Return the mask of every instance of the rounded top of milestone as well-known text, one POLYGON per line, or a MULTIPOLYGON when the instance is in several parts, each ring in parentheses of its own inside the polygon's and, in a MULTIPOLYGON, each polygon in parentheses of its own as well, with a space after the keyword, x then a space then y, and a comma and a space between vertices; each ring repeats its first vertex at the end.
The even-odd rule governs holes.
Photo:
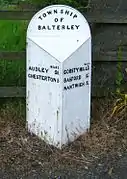
POLYGON ((48 37, 46 36, 60 37, 69 36, 70 39, 70 37, 79 36, 84 36, 84 33, 89 39, 90 35, 90 29, 87 21, 83 15, 77 10, 71 7, 64 5, 51 5, 53 6, 49 6, 41 10, 34 15, 29 24, 27 31, 27 36, 37 36, 48 37))

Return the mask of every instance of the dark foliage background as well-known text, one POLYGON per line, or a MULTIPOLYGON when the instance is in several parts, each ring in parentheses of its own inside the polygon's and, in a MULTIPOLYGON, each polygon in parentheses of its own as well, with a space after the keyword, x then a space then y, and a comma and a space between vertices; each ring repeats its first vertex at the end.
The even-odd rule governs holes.
POLYGON ((0 0, 0 4, 2 5, 3 4, 18 3, 25 2, 23 3, 27 3, 27 2, 34 5, 39 8, 49 5, 58 4, 62 4, 69 5, 75 7, 82 7, 80 8, 87 6, 87 0, 0 0))

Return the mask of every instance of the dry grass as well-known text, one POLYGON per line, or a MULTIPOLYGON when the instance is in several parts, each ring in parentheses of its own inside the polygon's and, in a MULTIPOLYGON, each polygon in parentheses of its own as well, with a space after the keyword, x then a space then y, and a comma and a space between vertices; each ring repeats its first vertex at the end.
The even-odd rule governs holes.
POLYGON ((34 169, 34 167, 38 167, 42 170, 47 170, 52 168, 59 168, 71 166, 75 167, 79 166, 88 167, 95 161, 104 155, 110 154, 113 155, 121 155, 122 152, 127 150, 127 132, 126 128, 127 124, 126 112, 126 108, 120 113, 115 116, 111 117, 112 107, 112 102, 104 100, 100 100, 98 101, 93 101, 93 117, 90 131, 82 136, 74 142, 68 146, 65 146, 61 151, 53 147, 48 145, 41 141, 35 136, 31 136, 25 129, 25 123, 23 111, 24 111, 24 107, 21 103, 17 104, 9 104, 2 108, 0 114, 0 141, 1 145, 0 148, 0 165, 2 169, 8 168, 18 171, 30 171, 34 169))

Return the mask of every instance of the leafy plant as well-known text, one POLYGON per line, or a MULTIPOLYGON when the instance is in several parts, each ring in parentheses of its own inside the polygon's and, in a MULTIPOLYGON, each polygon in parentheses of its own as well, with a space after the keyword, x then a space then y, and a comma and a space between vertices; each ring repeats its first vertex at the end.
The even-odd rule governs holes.
POLYGON ((40 8, 50 5, 58 4, 62 4, 69 5, 76 8, 81 7, 82 8, 86 6, 87 6, 88 2, 87 0, 86 1, 82 0, 37 0, 39 1, 35 0, 28 0, 29 3, 33 4, 39 8, 40 8))
POLYGON ((8 6, 9 2, 5 0, 0 0, 0 7, 2 7, 5 6, 3 7, 8 6))
POLYGON ((119 97, 116 101, 114 105, 113 110, 111 116, 115 115, 115 114, 119 115, 118 114, 126 111, 127 105, 127 95, 125 92, 124 95, 121 91, 121 87, 123 79, 122 66, 122 52, 121 45, 118 50, 118 57, 117 70, 116 83, 117 89, 116 87, 116 92, 119 97))

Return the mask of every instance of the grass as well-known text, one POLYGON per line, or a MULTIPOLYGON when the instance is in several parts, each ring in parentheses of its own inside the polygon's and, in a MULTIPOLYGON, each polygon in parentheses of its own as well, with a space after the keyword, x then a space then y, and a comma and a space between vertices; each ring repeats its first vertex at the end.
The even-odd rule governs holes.
POLYGON ((0 140, 1 144, 0 161, 0 165, 3 170, 5 170, 9 167, 11 169, 16 172, 20 172, 25 174, 25 172, 33 170, 35 165, 36 170, 38 167, 42 171, 50 171, 51 168, 55 169, 69 168, 69 169, 78 167, 85 168, 89 169, 93 163, 98 163, 98 161, 104 157, 110 156, 114 160, 119 157, 125 152, 127 151, 127 129, 126 131, 127 121, 126 115, 123 111, 123 115, 115 116, 111 117, 112 107, 112 102, 107 100, 101 99, 97 101, 93 101, 94 109, 93 113, 95 114, 91 126, 90 131, 87 133, 82 135, 79 139, 72 143, 67 146, 64 146, 62 150, 57 149, 44 143, 44 142, 39 140, 35 135, 31 136, 25 129, 26 122, 25 117, 25 101, 21 101, 17 99, 14 103, 10 101, 1 106, 0 111, 0 140))
MULTIPOLYGON (((0 51, 21 51, 25 50, 26 34, 27 26, 27 22, 25 21, 7 21, 1 20, 0 23, 0 51)), ((13 60, 6 61, 8 60, 1 59, 0 62, 0 73, 1 71, 0 80, 0 85, 3 86, 24 86, 25 84, 25 72, 26 74, 25 67, 25 63, 26 65, 25 59, 20 60, 22 61, 16 60, 18 61, 11 59, 13 60)))

